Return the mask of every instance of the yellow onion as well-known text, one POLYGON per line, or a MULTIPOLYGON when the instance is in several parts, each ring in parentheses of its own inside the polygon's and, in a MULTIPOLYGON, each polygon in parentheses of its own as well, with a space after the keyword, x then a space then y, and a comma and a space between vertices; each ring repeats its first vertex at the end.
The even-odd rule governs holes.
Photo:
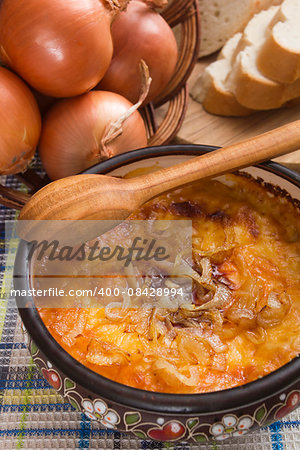
POLYGON ((39 149, 40 154, 43 165, 49 177, 53 180, 76 174, 101 161, 115 155, 131 150, 147 146, 146 130, 142 117, 136 109, 138 105, 134 106, 125 98, 115 93, 102 91, 93 91, 75 98, 63 100, 56 103, 45 118, 39 149))
POLYGON ((32 93, 25 83, 14 74, 5 68, 0 67, 0 163, 0 174, 5 175, 18 173, 25 170, 33 156, 39 140, 41 129, 41 119, 37 104, 32 93))
POLYGON ((4 63, 13 69, 36 90, 53 97, 69 97, 81 94, 90 90, 100 81, 108 68, 112 57, 113 50, 110 26, 115 13, 129 2, 126 0, 111 1, 91 0, 3 0, 0 11, 0 56, 4 63))
POLYGON ((113 58, 109 68, 98 87, 101 89, 119 93, 134 103, 138 100, 140 92, 140 84, 139 63, 142 58, 148 66, 152 82, 149 93, 144 103, 151 101, 157 97, 164 90, 174 73, 178 57, 178 51, 176 41, 173 32, 167 23, 160 14, 142 2, 136 1, 132 1, 128 6, 127 10, 119 14, 112 26, 112 34, 114 50, 113 58))

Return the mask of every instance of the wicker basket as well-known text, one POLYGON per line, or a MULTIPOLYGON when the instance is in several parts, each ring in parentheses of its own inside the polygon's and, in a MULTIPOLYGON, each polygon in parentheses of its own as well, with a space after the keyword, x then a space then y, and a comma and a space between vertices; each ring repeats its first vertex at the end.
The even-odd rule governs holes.
MULTIPOLYGON (((179 57, 175 72, 163 94, 155 102, 148 105, 141 111, 146 127, 148 138, 148 146, 168 144, 175 137, 183 122, 187 108, 188 98, 188 94, 186 83, 193 69, 199 53, 200 35, 200 22, 199 15, 198 0, 172 0, 162 13, 162 14, 172 28, 178 28, 177 37, 180 35, 179 41, 179 57), (163 105, 167 105, 164 117, 158 127, 156 120, 156 109, 163 105)), ((8 207, 16 209, 21 209, 28 200, 32 194, 48 183, 47 180, 40 177, 30 168, 24 173, 15 176, 30 189, 31 194, 28 194, 5 187, 0 184, 0 203, 8 207)))

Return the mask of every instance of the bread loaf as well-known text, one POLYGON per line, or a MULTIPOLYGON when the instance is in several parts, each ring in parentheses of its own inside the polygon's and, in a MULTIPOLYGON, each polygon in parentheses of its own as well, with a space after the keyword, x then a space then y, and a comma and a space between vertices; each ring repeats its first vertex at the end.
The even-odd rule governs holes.
MULTIPOLYGON (((220 53, 218 60, 208 66, 192 90, 193 98, 203 103, 204 108, 210 113, 228 116, 241 116, 249 114, 255 110, 265 110, 277 108, 299 102, 300 94, 300 78, 295 78, 295 72, 293 72, 295 80, 290 83, 281 83, 264 75, 258 66, 258 61, 265 49, 265 45, 273 29, 280 23, 291 22, 291 16, 296 17, 300 0, 285 0, 281 6, 274 6, 257 14, 250 20, 243 33, 238 33, 229 40, 220 53), (294 9, 291 5, 294 1, 294 9)), ((286 41, 295 44, 297 40, 287 32, 286 41)), ((298 29, 295 25, 294 32, 298 34, 298 29)), ((273 54, 264 56, 272 59, 273 54)), ((293 56, 290 61, 296 61, 293 56)), ((291 65, 294 69, 297 64, 291 65)))
POLYGON ((254 14, 262 10, 267 8, 271 5, 276 5, 280 4, 282 0, 199 0, 199 4, 201 17, 201 36, 200 57, 211 54, 221 48, 227 40, 237 32, 243 30, 245 26, 254 14))

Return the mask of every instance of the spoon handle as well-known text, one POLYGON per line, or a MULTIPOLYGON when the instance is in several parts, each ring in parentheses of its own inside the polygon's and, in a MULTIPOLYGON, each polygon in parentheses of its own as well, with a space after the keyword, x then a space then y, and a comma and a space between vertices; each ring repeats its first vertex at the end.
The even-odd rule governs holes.
POLYGON ((204 179, 210 177, 246 167, 254 163, 257 163, 292 152, 300 148, 300 120, 298 120, 268 132, 232 145, 192 159, 168 168, 138 177, 139 182, 138 187, 141 191, 142 196, 146 200, 168 190, 181 186, 200 179, 204 179))

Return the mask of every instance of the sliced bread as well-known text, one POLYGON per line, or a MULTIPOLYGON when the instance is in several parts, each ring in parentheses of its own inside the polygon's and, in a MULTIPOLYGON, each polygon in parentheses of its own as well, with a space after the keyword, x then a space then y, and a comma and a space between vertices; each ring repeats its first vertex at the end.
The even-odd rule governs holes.
POLYGON ((263 75, 257 67, 257 59, 264 44, 267 30, 277 14, 279 7, 272 7, 267 10, 261 12, 252 18, 245 30, 241 41, 244 45, 239 45, 239 52, 236 57, 231 73, 226 81, 227 88, 233 93, 240 104, 248 108, 258 110, 264 110, 278 108, 291 99, 300 95, 300 79, 289 85, 276 82, 263 75))
MULTIPOLYGON (((203 104, 204 108, 210 113, 228 116, 245 116, 256 110, 268 110, 298 104, 300 97, 300 77, 291 83, 281 83, 271 79, 263 74, 257 65, 257 60, 271 31, 283 17, 288 17, 292 15, 290 4, 293 0, 285 0, 282 6, 274 6, 255 15, 248 24, 243 33, 238 33, 229 40, 220 53, 218 60, 208 66, 192 90, 192 97, 203 104)), ((296 18, 298 9, 293 10, 296 18)), ((294 0, 295 6, 300 0, 294 0)))
POLYGON ((218 60, 208 66, 204 71, 200 78, 196 82, 191 92, 191 96, 197 101, 203 104, 203 106, 209 113, 226 116, 245 116, 251 114, 251 110, 239 104, 234 95, 226 86, 225 82, 231 70, 234 54, 243 34, 237 32, 233 37, 228 40, 219 55, 218 60))
POLYGON ((201 19, 201 36, 200 57, 213 53, 221 48, 227 40, 237 32, 243 30, 245 26, 254 14, 273 5, 279 5, 283 0, 199 0, 201 19))
POLYGON ((274 18, 273 22, 267 30, 266 40, 262 47, 257 59, 257 65, 260 71, 266 76, 276 81, 283 83, 294 83, 300 76, 300 0, 285 0, 274 18))

